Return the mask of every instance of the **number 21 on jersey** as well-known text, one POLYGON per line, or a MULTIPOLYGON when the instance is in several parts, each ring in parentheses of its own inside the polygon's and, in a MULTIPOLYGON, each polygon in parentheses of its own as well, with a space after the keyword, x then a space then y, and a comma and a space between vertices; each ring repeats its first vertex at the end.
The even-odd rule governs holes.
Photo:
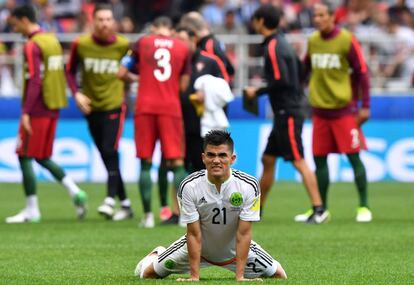
POLYGON ((159 48, 155 51, 154 55, 154 59, 156 60, 158 68, 154 70, 153 74, 158 81, 162 82, 166 81, 171 77, 172 71, 172 67, 170 62, 171 58, 171 55, 169 50, 165 48, 159 48))

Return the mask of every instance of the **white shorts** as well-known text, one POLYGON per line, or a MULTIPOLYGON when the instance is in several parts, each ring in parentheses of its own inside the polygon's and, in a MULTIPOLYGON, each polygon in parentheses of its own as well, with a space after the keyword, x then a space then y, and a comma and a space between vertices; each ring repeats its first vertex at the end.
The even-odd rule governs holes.
MULTIPOLYGON (((158 258, 154 260, 153 264, 155 272, 162 278, 174 273, 177 274, 189 273, 189 264, 186 235, 171 244, 164 252, 159 254, 158 258)), ((271 277, 275 274, 277 269, 280 264, 274 259, 254 241, 251 241, 251 243, 245 270, 245 278, 271 277)), ((211 263, 202 258, 200 263, 200 267, 203 268, 216 265, 227 269, 234 272, 236 271, 236 260, 235 258, 226 262, 220 263, 220 265, 211 263)))

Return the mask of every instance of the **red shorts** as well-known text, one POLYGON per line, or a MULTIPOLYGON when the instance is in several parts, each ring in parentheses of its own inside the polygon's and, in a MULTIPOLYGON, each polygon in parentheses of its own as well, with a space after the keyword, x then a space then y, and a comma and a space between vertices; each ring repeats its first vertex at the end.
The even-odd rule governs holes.
POLYGON ((39 159, 43 159, 50 158, 52 154, 53 145, 55 134, 57 122, 57 118, 41 117, 31 117, 30 120, 32 130, 32 134, 30 135, 24 130, 22 125, 20 123, 19 130, 19 135, 17 143, 16 152, 19 156, 23 157, 27 157, 39 159))
POLYGON ((314 156, 324 156, 330 153, 343 153, 348 154, 357 153, 362 149, 366 149, 366 141, 361 129, 357 125, 354 116, 352 115, 343 116, 338 118, 324 118, 313 114, 313 152, 314 156))
POLYGON ((134 119, 135 139, 137 157, 145 159, 151 159, 152 157, 157 139, 160 139, 162 154, 165 159, 178 159, 184 157, 185 149, 185 144, 182 118, 165 115, 147 114, 137 114, 134 119))

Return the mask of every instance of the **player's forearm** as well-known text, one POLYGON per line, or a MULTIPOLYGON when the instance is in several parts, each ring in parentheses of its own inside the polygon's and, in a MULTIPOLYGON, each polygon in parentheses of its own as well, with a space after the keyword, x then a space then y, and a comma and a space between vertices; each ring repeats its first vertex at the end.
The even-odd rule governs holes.
POLYGON ((65 73, 69 89, 71 90, 73 96, 75 96, 75 95, 78 90, 78 88, 76 82, 76 72, 74 75, 71 71, 67 70, 66 71, 65 73))
POLYGON ((251 232, 250 230, 246 232, 242 232, 238 231, 237 233, 236 242, 236 280, 240 280, 244 278, 244 271, 246 264, 249 250, 251 241, 251 232))
POLYGON ((191 278, 195 279, 199 279, 200 262, 201 254, 201 234, 194 235, 192 234, 187 234, 187 238, 188 254, 189 258, 190 272, 191 278))

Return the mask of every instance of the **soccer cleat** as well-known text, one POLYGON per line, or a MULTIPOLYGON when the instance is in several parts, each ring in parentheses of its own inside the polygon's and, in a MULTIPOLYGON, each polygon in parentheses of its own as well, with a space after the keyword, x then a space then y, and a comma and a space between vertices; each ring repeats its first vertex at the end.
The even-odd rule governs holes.
POLYGON ((172 213, 171 209, 167 206, 163 207, 162 207, 160 211, 160 219, 161 221, 165 221, 169 219, 172 215, 172 213))
POLYGON ((133 212, 131 208, 129 207, 121 207, 121 209, 120 209, 114 214, 113 219, 115 221, 120 221, 133 218, 133 212))
POLYGON ((40 222, 41 218, 40 214, 36 215, 30 215, 26 209, 23 209, 22 211, 17 214, 13 216, 7 217, 5 220, 5 222, 9 224, 20 223, 36 223, 40 222))
POLYGON ((166 248, 161 246, 158 246, 153 250, 138 263, 134 271, 134 275, 139 278, 142 279, 143 277, 144 270, 163 252, 167 249, 166 248))
POLYGON ((358 209, 357 207, 357 212, 356 221, 359 222, 371 222, 372 220, 372 212, 366 207, 359 207, 358 209))
POLYGON ((330 212, 327 210, 323 211, 325 212, 319 213, 313 212, 306 222, 308 224, 321 224, 329 221, 330 217, 330 212))
POLYGON ((142 218, 139 226, 143 228, 154 228, 155 224, 154 220, 154 216, 153 213, 145 213, 144 217, 142 218))
POLYGON ((107 219, 112 219, 113 215, 114 215, 114 211, 113 207, 105 203, 102 204, 102 205, 98 207, 98 213, 103 216, 107 219))
POLYGON ((73 201, 75 206, 76 212, 78 219, 84 219, 87 213, 87 206, 86 204, 87 200, 87 196, 86 192, 82 191, 80 191, 73 197, 73 201))
POLYGON ((169 219, 166 220, 162 222, 162 225, 175 225, 179 223, 179 216, 175 214, 172 214, 169 219))
POLYGON ((294 217, 294 221, 297 222, 307 222, 309 218, 313 214, 313 210, 311 209, 302 214, 297 215, 294 217))

